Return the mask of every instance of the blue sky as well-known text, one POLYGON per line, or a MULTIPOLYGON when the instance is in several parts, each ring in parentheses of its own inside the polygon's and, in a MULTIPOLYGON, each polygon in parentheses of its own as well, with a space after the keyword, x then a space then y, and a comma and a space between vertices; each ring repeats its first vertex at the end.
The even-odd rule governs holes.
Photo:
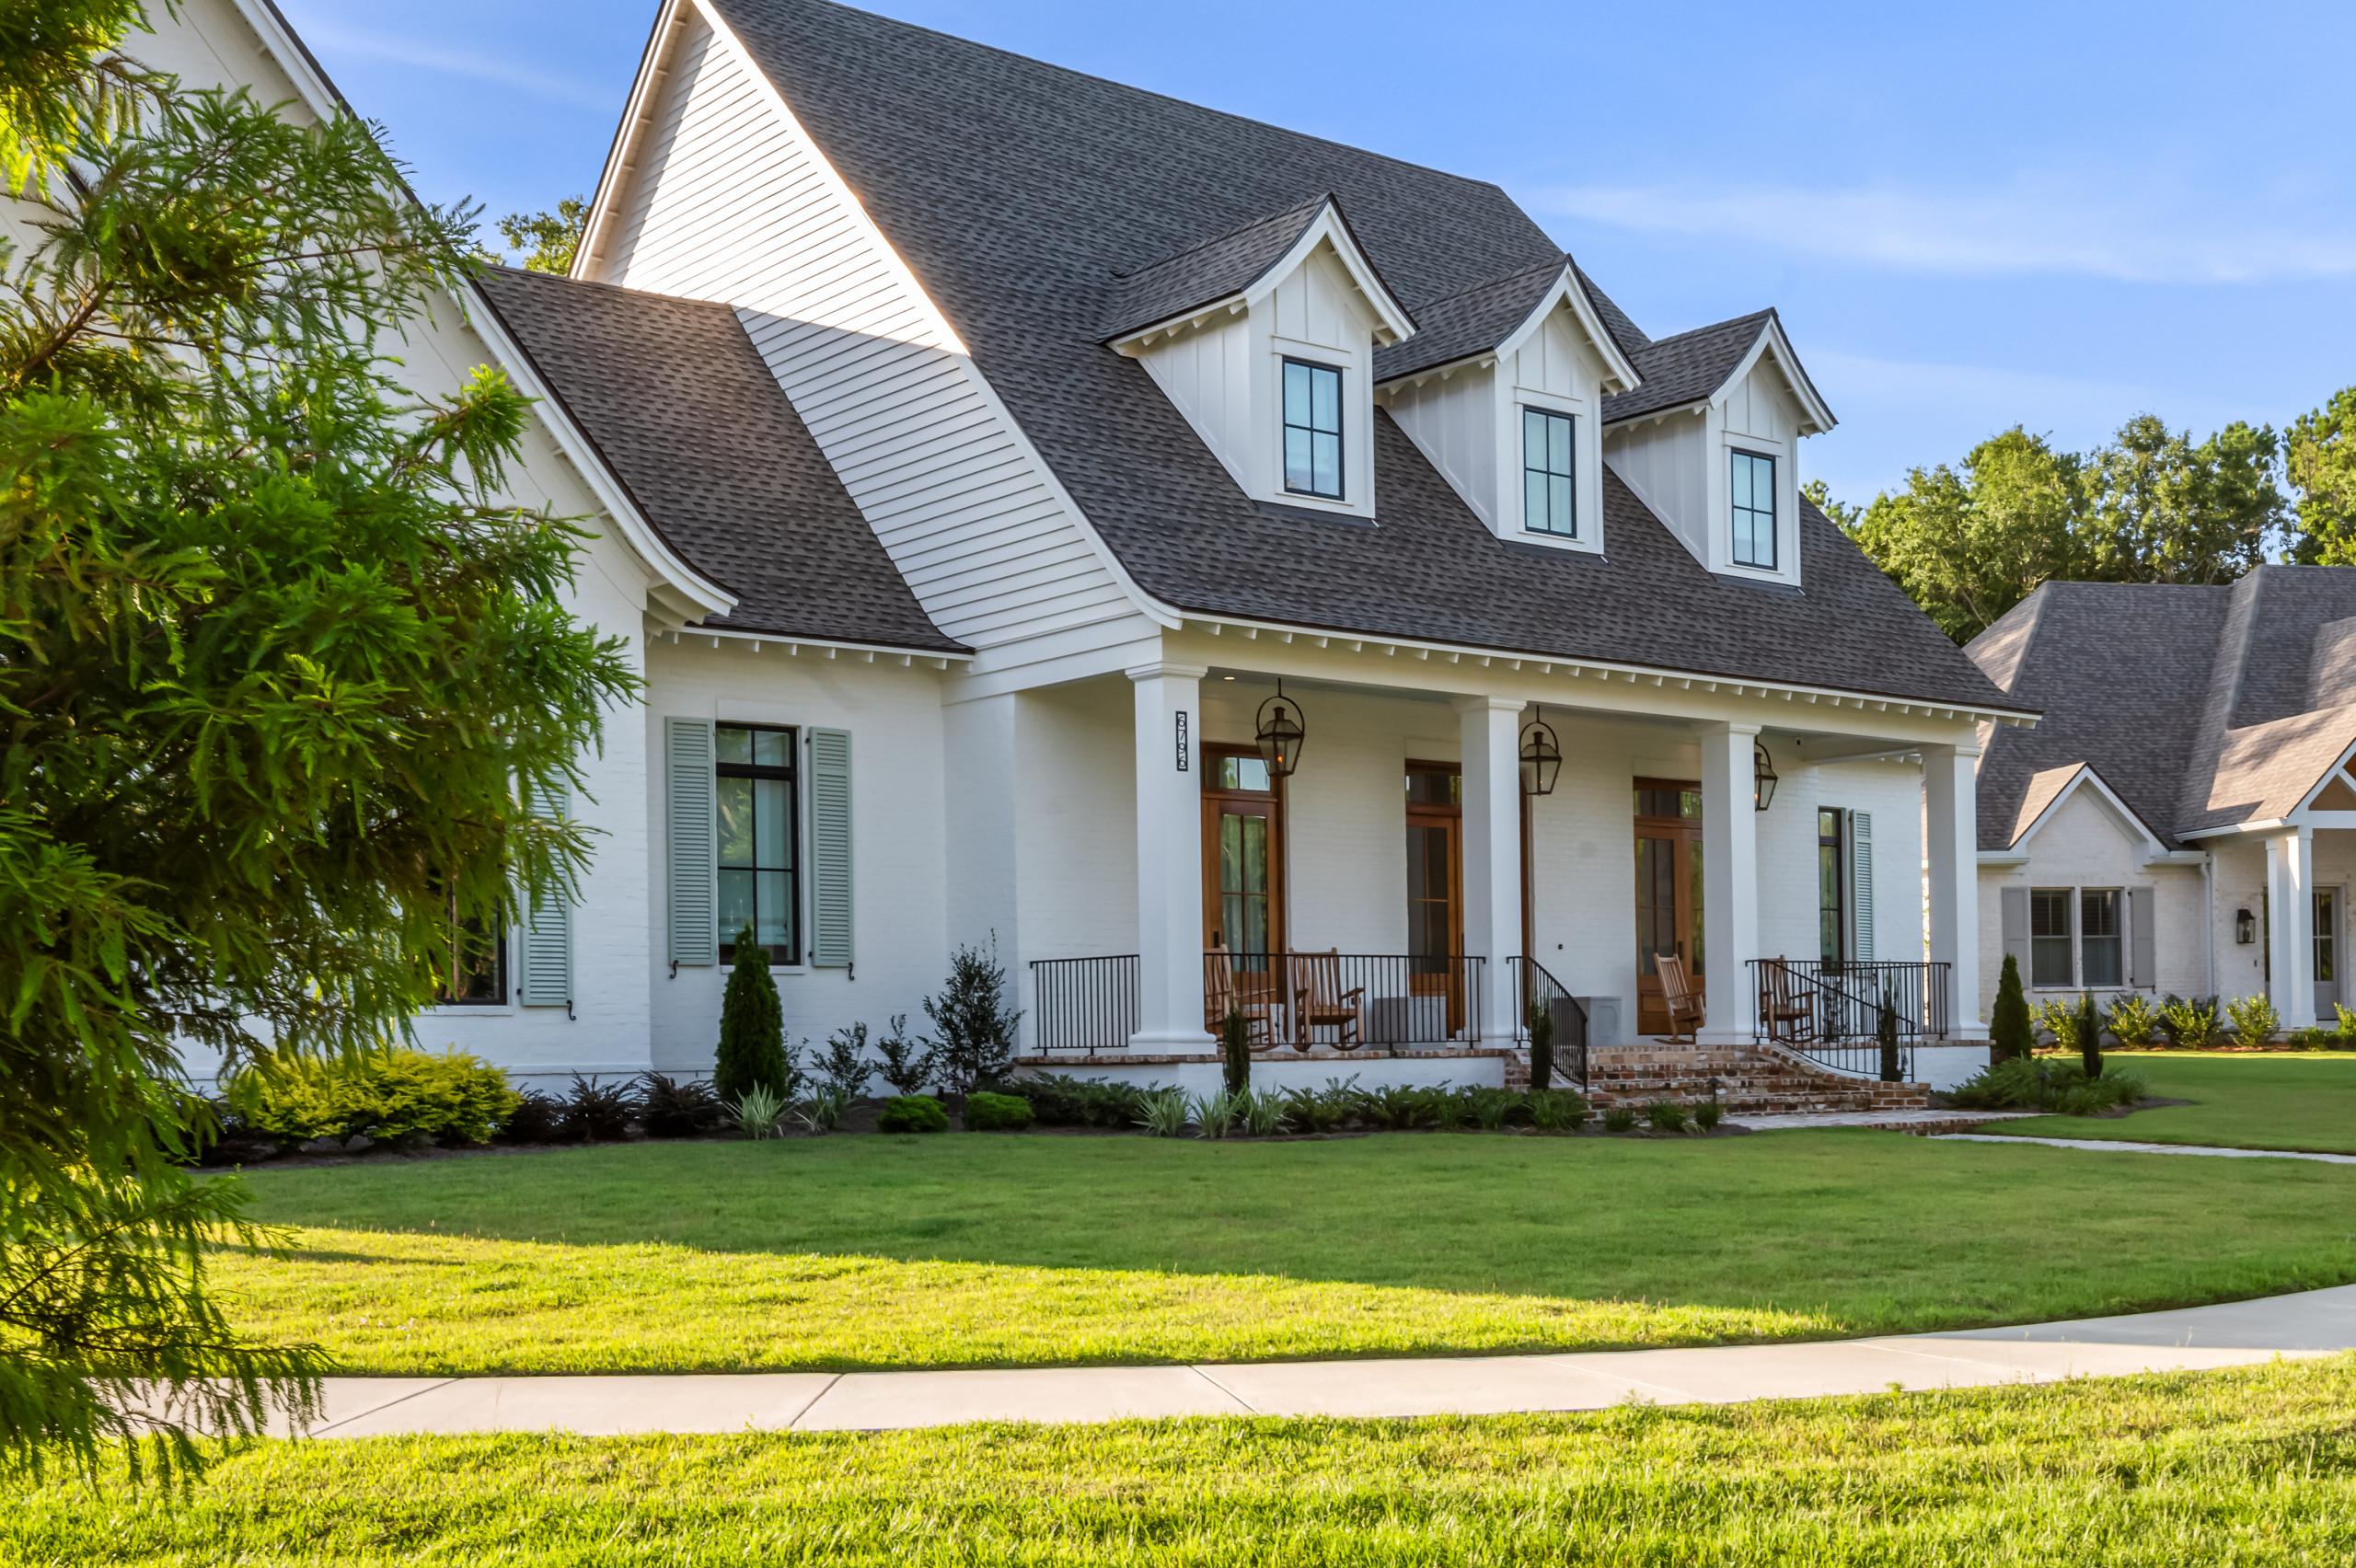
MULTIPOLYGON (((1803 447, 1803 473, 1857 501, 2016 421, 2083 448, 2143 410, 2200 435, 2235 418, 2282 424, 2356 377, 2356 166, 2345 157, 2345 63, 2356 42, 2356 8, 2343 6, 2034 5, 1598 6, 1502 0, 1336 6, 1167 0, 1149 7, 1065 0, 877 0, 884 13, 1068 66, 1501 184, 1656 336, 1774 304, 1842 427, 1803 447)), ((315 52, 362 111, 385 121, 429 198, 479 200, 493 216, 592 189, 654 12, 651 0, 280 0, 315 52)))

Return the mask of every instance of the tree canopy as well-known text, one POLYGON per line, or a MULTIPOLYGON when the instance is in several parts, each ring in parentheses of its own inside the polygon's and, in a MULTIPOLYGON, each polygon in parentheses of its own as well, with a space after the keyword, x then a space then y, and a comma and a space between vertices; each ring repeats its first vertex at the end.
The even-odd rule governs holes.
POLYGON ((497 220, 497 228, 511 248, 524 253, 523 270, 562 275, 569 273, 585 226, 586 201, 579 196, 560 199, 554 213, 511 213, 497 220))

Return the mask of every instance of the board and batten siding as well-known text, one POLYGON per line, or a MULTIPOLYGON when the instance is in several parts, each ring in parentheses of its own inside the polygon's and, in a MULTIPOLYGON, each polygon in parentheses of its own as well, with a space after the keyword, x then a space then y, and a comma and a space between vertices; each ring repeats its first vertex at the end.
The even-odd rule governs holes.
POLYGON ((1644 420, 1606 433, 1603 459, 1700 562, 1710 563, 1710 464, 1705 458, 1706 422, 1702 415, 1680 412, 1657 420, 1644 420))
POLYGON ((640 127, 610 227, 613 236, 585 270, 612 284, 728 303, 929 615, 946 633, 977 647, 1136 618, 1137 606, 1102 551, 967 360, 965 352, 803 131, 726 37, 694 7, 683 7, 647 121, 640 127))
POLYGON ((1482 520, 1494 530, 1500 530, 1498 482, 1499 442, 1494 370, 1468 367, 1445 376, 1435 375, 1419 385, 1408 381, 1390 389, 1386 408, 1403 431, 1482 520))

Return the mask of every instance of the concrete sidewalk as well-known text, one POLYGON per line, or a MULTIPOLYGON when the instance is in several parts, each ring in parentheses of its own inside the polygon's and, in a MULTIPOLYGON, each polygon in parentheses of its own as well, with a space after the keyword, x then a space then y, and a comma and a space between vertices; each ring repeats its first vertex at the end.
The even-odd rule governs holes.
POLYGON ((2327 1152, 2269 1149, 2239 1147, 2180 1145, 2122 1140, 2055 1138, 2023 1135, 1980 1134, 1971 1132, 1934 1133, 1941 1141, 1971 1141, 2002 1144, 2018 1144, 2085 1150, 2237 1159, 2277 1159, 2336 1164, 2356 1164, 2356 1156, 2327 1152))
POLYGON ((1606 1408, 1632 1399, 1659 1403, 1715 1402, 2050 1381, 2065 1377, 2220 1367, 2356 1348, 2356 1285, 2252 1301, 2125 1317, 1831 1343, 1465 1358, 883 1373, 329 1379, 318 1436, 561 1430, 585 1435, 899 1429, 981 1421, 1082 1422, 1190 1415, 1390 1416, 1563 1412, 1606 1408))

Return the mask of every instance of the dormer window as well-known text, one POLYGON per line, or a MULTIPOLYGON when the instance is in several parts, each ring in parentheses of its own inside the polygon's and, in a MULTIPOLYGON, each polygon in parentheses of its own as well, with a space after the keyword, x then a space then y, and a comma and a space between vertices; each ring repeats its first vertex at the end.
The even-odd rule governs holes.
POLYGON ((1334 500, 1343 498, 1342 434, 1342 375, 1338 368, 1288 358, 1283 364, 1283 427, 1285 485, 1288 491, 1334 500))
POLYGON ((1576 421, 1572 416, 1525 407, 1523 412, 1524 527, 1530 531, 1576 538, 1577 535, 1575 477, 1576 421))
POLYGON ((1730 557, 1735 564, 1769 571, 1776 570, 1776 513, 1775 463, 1773 457, 1738 450, 1730 453, 1730 478, 1732 530, 1730 557))

